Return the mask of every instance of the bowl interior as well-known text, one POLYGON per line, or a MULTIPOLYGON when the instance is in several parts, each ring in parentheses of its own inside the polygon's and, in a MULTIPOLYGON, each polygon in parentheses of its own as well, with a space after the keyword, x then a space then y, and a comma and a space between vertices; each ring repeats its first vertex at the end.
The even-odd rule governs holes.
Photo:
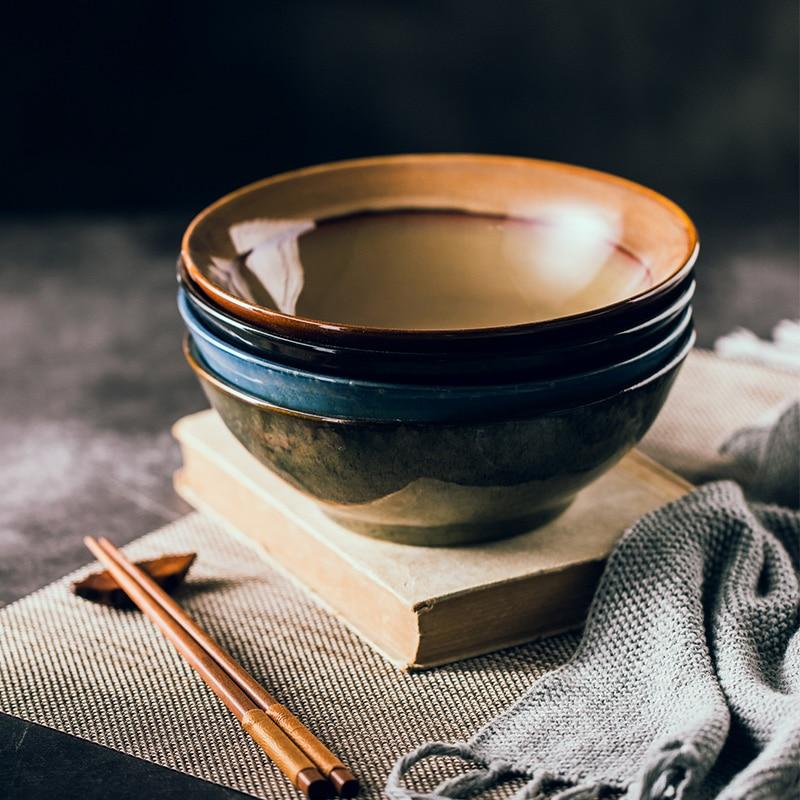
POLYGON ((619 304, 665 285, 691 261, 697 246, 694 228, 684 213, 660 195, 624 180, 582 168, 525 159, 481 156, 402 156, 339 163, 277 176, 224 197, 196 218, 184 237, 183 258, 191 275, 212 297, 254 319, 294 319, 347 327, 418 331, 481 329, 514 326, 567 317, 619 304))

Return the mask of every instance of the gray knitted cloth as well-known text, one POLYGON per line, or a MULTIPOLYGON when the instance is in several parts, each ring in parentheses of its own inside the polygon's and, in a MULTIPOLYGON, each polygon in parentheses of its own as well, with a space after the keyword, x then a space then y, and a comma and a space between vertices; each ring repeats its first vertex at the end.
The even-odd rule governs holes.
POLYGON ((741 470, 740 480, 746 488, 748 495, 761 501, 796 508, 800 507, 800 403, 793 403, 780 415, 774 426, 760 427, 750 427, 740 430, 722 446, 721 452, 734 458, 738 463, 741 470))
MULTIPOLYGON (((464 743, 429 742, 398 761, 388 780, 387 795, 394 800, 472 797, 513 776, 528 780, 514 798, 556 797, 560 800, 623 796, 632 800, 660 800, 716 796, 721 800, 787 800, 800 798, 800 513, 775 506, 748 505, 739 486, 728 481, 708 485, 644 517, 625 534, 610 558, 593 603, 581 643, 570 662, 539 679, 515 705, 464 743), (414 778, 405 774, 421 759, 435 755, 460 756, 476 767, 424 794, 406 787, 414 778)), ((751 461, 761 489, 768 472, 791 488, 800 458, 796 406, 788 411, 771 433, 751 432, 729 446, 751 461)))

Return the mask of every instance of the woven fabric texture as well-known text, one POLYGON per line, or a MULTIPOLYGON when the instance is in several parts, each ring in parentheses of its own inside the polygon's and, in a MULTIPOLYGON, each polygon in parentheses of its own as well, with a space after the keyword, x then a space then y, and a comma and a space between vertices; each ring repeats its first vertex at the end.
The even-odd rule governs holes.
MULTIPOLYGON (((555 789, 557 800, 588 800, 609 794, 637 800, 715 796, 722 800, 790 800, 800 796, 800 513, 774 506, 748 506, 739 487, 731 482, 712 483, 642 518, 621 540, 609 559, 579 647, 570 662, 539 679, 513 707, 464 743, 429 742, 399 761, 388 782, 391 800, 440 800, 470 796, 512 774, 523 774, 530 780, 514 798, 540 798, 544 789, 555 789), (429 794, 406 788, 400 781, 407 769, 429 755, 455 754, 482 766, 446 782, 429 794)), ((794 459, 800 454, 800 441, 794 440, 794 459)))
MULTIPOLYGON (((247 544, 239 542, 200 515, 191 515, 134 543, 125 550, 134 557, 193 550, 200 554, 179 601, 270 690, 358 772, 365 786, 364 798, 378 798, 395 758, 427 739, 465 739, 509 707, 536 679, 567 661, 580 637, 569 634, 415 675, 399 673, 288 580, 265 564, 247 544)), ((147 621, 135 612, 118 612, 81 601, 67 592, 70 582, 86 573, 84 569, 0 611, 0 710, 262 798, 292 797, 285 780, 232 720, 228 713, 147 621)), ((694 479, 717 469, 716 449, 736 428, 751 424, 798 389, 796 378, 742 364, 727 364, 708 354, 693 352, 644 448, 650 455, 694 479)), ((426 792, 462 767, 446 759, 419 765, 413 772, 414 785, 426 792)), ((510 798, 516 787, 510 783, 493 796, 510 798)))
POLYGON ((733 435, 723 446, 721 452, 733 458, 742 468, 747 477, 745 482, 751 496, 760 500, 788 507, 800 508, 800 408, 800 403, 793 403, 780 416, 773 426, 756 426, 744 428, 733 435))
MULTIPOLYGON (((578 638, 571 634, 435 670, 414 674, 400 673, 285 578, 265 565, 248 544, 239 541, 196 513, 131 544, 125 551, 136 558, 195 549, 200 554, 178 599, 190 613, 266 687, 356 771, 364 784, 363 798, 378 798, 394 759, 427 737, 462 737, 495 717, 536 678, 569 658, 578 638)), ((295 796, 286 781, 181 658, 141 614, 110 609, 78 599, 67 590, 72 580, 85 574, 85 569, 3 609, 0 617, 0 709, 7 712, 265 799, 295 796)), ((420 779, 433 785, 442 775, 432 772, 420 779)), ((440 770, 448 765, 432 765, 430 770, 440 770)))

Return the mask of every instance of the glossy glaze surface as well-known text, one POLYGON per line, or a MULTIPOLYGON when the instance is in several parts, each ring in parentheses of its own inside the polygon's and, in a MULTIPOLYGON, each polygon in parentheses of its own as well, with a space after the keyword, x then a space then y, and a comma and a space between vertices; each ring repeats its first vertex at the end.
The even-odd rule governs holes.
POLYGON ((449 385, 376 382, 326 375, 290 368, 232 347, 208 332, 193 315, 183 296, 179 296, 179 309, 192 335, 191 345, 201 363, 231 386, 268 403, 301 412, 332 417, 385 420, 447 421, 469 419, 491 419, 515 417, 529 413, 532 409, 549 410, 590 402, 617 392, 648 377, 671 359, 691 333, 691 309, 687 308, 658 344, 632 358, 585 372, 578 371, 557 379, 533 380, 509 384, 449 385))
POLYGON ((324 374, 378 381, 385 380, 416 383, 475 384, 520 381, 534 376, 538 379, 555 378, 582 370, 594 369, 635 356, 655 345, 690 303, 696 286, 692 280, 678 298, 645 322, 583 342, 574 342, 566 335, 546 346, 527 345, 523 337, 489 347, 479 341, 468 348, 451 348, 446 354, 433 346, 422 352, 349 347, 336 344, 325 345, 286 338, 261 329, 237 318, 212 303, 195 288, 184 271, 179 270, 181 287, 190 310, 208 332, 230 345, 254 355, 265 357, 282 365, 324 374))
POLYGON ((639 258, 614 243, 619 232, 615 222, 605 219, 601 209, 577 206, 544 208, 539 217, 516 218, 443 209, 375 211, 317 220, 254 219, 230 226, 229 234, 237 252, 231 259, 212 254, 208 276, 240 299, 285 314, 349 325, 427 330, 477 328, 528 323, 578 313, 611 304, 651 288, 658 277, 639 258))
POLYGON ((528 530, 565 509, 578 491, 612 466, 644 435, 663 405, 677 371, 691 346, 691 340, 672 362, 644 382, 597 403, 558 412, 531 415, 521 420, 449 424, 394 422, 345 421, 289 412, 254 399, 220 381, 201 367, 185 346, 185 353, 209 399, 229 429, 258 460, 318 503, 321 509, 343 525, 364 534, 401 542, 435 546, 461 544, 506 536, 528 530))
POLYGON ((281 175, 234 192, 196 217, 184 237, 182 256, 190 274, 204 292, 237 315, 277 332, 327 341, 367 334, 387 338, 421 335, 429 337, 460 330, 491 336, 510 328, 543 327, 565 318, 583 325, 606 313, 623 313, 628 305, 646 304, 680 280, 696 257, 697 239, 693 225, 683 212, 660 195, 622 179, 585 169, 529 159, 483 156, 437 155, 385 157, 333 164, 281 175))

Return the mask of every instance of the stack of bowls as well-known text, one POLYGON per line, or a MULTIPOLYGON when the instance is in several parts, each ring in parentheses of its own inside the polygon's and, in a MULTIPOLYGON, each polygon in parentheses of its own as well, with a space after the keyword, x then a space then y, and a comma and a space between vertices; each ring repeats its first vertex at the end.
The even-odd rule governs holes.
POLYGON ((583 168, 521 158, 457 155, 415 155, 342 162, 280 175, 233 192, 203 211, 186 229, 179 264, 179 308, 188 329, 184 353, 225 424, 255 457, 314 500, 324 512, 351 530, 391 540, 424 545, 464 544, 527 531, 566 509, 578 491, 607 470, 638 442, 656 417, 694 340, 691 306, 698 243, 695 228, 685 213, 663 196, 629 181, 583 168))

